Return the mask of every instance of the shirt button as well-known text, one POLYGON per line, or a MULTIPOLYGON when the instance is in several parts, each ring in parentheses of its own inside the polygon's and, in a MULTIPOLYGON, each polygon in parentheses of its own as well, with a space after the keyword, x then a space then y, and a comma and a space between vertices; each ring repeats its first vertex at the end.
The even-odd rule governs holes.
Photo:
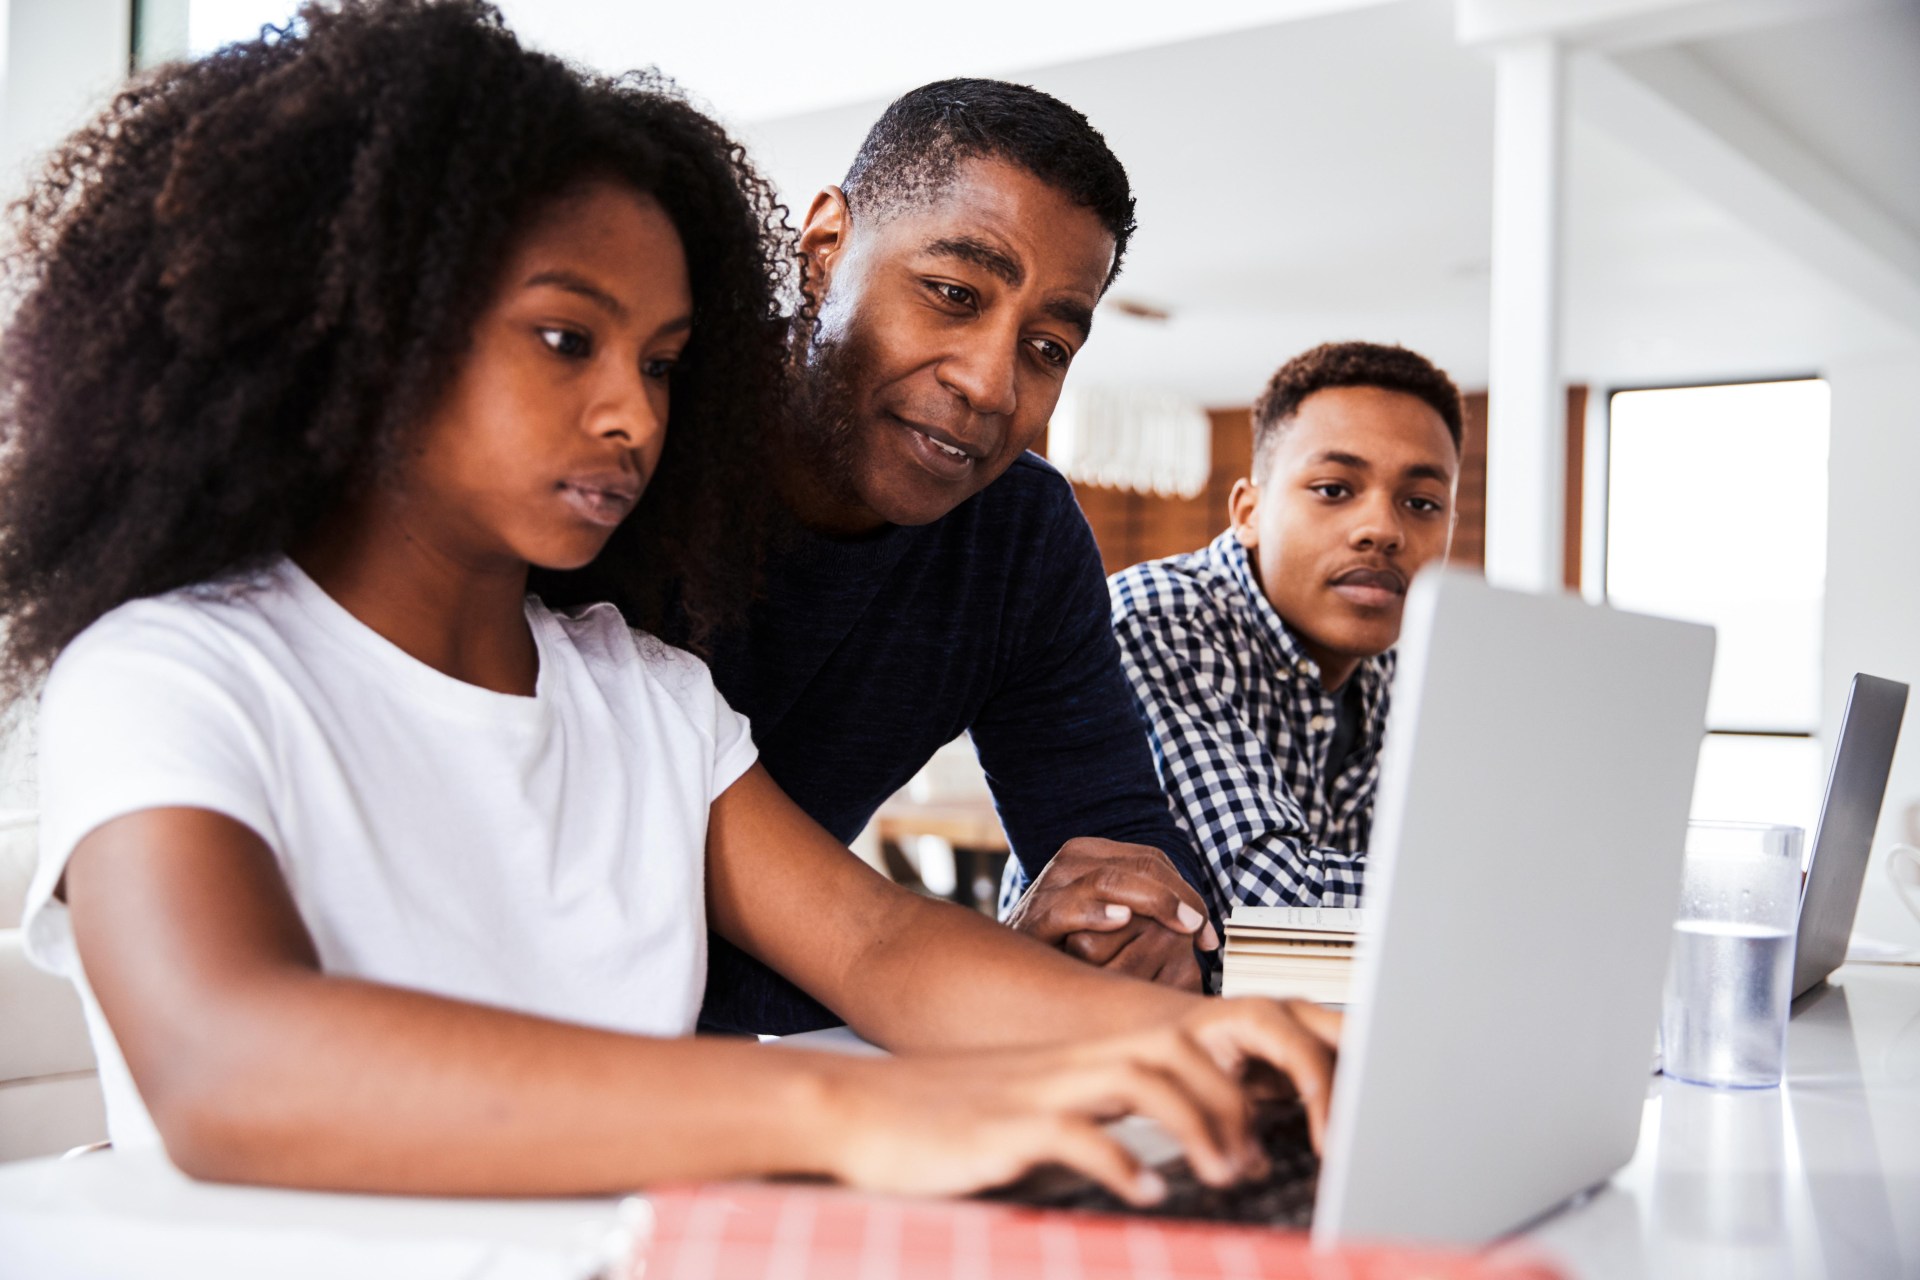
POLYGON ((1316 715, 1312 717, 1309 723, 1309 727, 1312 732, 1317 733, 1324 731, 1329 725, 1325 717, 1316 715))
POLYGON ((1312 670, 1312 664, 1310 660, 1306 659, 1301 659, 1296 664, 1296 669, 1302 673, 1310 673, 1312 670))

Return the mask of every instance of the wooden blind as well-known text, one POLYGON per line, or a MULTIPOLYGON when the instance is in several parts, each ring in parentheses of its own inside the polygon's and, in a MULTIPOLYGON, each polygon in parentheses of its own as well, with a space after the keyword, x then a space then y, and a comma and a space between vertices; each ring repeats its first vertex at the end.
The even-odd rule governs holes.
POLYGON ((1094 532, 1108 574, 1145 560, 1163 558, 1199 548, 1228 525, 1227 499, 1234 481, 1249 471, 1251 445, 1250 409, 1237 408, 1208 411, 1212 429, 1210 474, 1205 491, 1191 499, 1165 497, 1076 483, 1075 494, 1094 532))
POLYGON ((1463 395, 1463 432, 1460 475, 1456 497, 1457 520, 1449 560, 1451 565, 1484 570, 1485 555, 1486 445, 1486 423, 1487 393, 1474 392, 1463 395))

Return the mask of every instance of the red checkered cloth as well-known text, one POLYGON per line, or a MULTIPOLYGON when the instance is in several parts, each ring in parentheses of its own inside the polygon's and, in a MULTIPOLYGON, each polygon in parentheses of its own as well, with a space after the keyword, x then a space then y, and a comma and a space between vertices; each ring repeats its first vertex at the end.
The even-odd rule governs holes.
POLYGON ((978 1202, 899 1199, 814 1187, 759 1184, 713 1184, 659 1190, 628 1204, 626 1262, 608 1280, 1045 1280, 1556 1280, 1559 1273, 1539 1261, 1493 1261, 1466 1254, 1379 1246, 1314 1253, 1302 1233, 1248 1227, 1031 1209, 978 1202))

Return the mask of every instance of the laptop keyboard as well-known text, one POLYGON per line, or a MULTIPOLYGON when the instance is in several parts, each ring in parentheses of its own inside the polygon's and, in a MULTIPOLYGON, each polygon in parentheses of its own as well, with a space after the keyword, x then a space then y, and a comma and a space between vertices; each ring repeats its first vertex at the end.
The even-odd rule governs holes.
POLYGON ((1311 1220, 1319 1162, 1312 1150, 1305 1112, 1297 1098, 1263 1103, 1255 1110, 1254 1129, 1273 1166, 1267 1177, 1226 1187, 1213 1187, 1198 1179, 1183 1156, 1155 1166, 1169 1188, 1166 1197, 1156 1205, 1142 1208, 1128 1204, 1095 1182, 1077 1178, 1047 1188, 1017 1186, 992 1197, 1048 1208, 1305 1228, 1311 1220))

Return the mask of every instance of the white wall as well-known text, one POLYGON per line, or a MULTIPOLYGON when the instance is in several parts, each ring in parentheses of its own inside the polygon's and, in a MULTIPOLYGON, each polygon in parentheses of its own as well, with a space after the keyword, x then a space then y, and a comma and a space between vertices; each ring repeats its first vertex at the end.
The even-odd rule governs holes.
POLYGON ((0 0, 0 17, 5 20, 4 73, 0 75, 0 198, 9 201, 24 192, 43 154, 102 107, 128 72, 131 35, 131 0, 0 0))
POLYGON ((1825 372, 1832 388, 1829 531, 1823 662, 1824 740, 1831 750, 1851 675, 1858 670, 1910 683, 1917 690, 1907 712, 1858 917, 1859 932, 1920 947, 1920 923, 1901 906, 1886 876, 1885 851, 1898 840, 1920 844, 1920 495, 1920 340, 1901 348, 1834 361, 1825 372))
MULTIPOLYGON (((127 0, 0 0, 0 203, 8 203, 25 193, 47 152, 102 108, 127 75, 131 42, 131 3, 127 0)), ((32 806, 34 799, 31 717, 0 709, 0 807, 32 806)))

